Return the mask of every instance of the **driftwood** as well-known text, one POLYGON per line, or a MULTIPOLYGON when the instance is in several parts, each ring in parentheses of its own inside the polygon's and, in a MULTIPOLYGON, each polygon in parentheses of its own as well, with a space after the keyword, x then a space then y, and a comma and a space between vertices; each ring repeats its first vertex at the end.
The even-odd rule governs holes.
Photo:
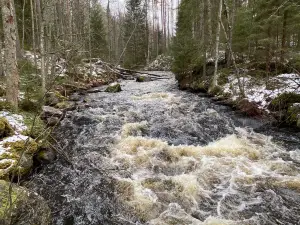
POLYGON ((151 80, 165 79, 169 79, 169 77, 161 75, 155 74, 145 71, 137 71, 123 68, 115 66, 115 65, 102 61, 101 59, 94 58, 90 60, 88 59, 86 59, 82 60, 82 64, 83 63, 89 64, 90 63, 97 66, 97 65, 102 67, 108 72, 114 73, 118 75, 122 78, 126 80, 132 80, 138 77, 139 76, 146 76, 151 78, 151 80))
POLYGON ((121 72, 123 72, 133 75, 139 74, 142 75, 147 75, 155 77, 164 77, 164 76, 156 74, 150 73, 146 71, 138 71, 132 70, 121 68, 115 68, 121 72))

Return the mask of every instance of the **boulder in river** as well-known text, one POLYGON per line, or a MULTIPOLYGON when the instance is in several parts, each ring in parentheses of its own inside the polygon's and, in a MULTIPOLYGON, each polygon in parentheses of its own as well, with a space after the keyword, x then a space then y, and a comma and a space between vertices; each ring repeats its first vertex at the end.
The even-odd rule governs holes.
POLYGON ((36 159, 41 163, 45 164, 50 163, 56 159, 56 154, 54 150, 48 147, 43 147, 42 150, 41 148, 37 154, 36 159))
POLYGON ((243 113, 251 117, 261 116, 263 113, 261 109, 259 107, 255 102, 251 102, 247 99, 243 99, 239 101, 238 100, 237 105, 238 109, 243 113))
POLYGON ((151 81, 151 78, 149 77, 140 75, 140 77, 139 75, 136 79, 136 82, 147 82, 151 81))
POLYGON ((10 192, 10 183, 0 179, 0 224, 29 225, 38 225, 36 224, 46 225, 51 224, 51 212, 45 200, 40 196, 38 194, 27 189, 13 184, 10 192), (12 205, 9 204, 11 198, 12 205), (9 195, 11 197, 9 200, 9 195))
POLYGON ((122 91, 121 86, 119 83, 114 83, 110 84, 106 89, 105 92, 114 93, 116 93, 122 91))
POLYGON ((58 125, 60 121, 60 118, 56 117, 50 117, 48 118, 47 119, 47 126, 48 126, 52 127, 58 125))
POLYGON ((72 101, 64 101, 57 103, 55 107, 62 110, 69 111, 75 109, 75 103, 72 101))
POLYGON ((42 111, 43 111, 41 117, 43 118, 41 119, 46 119, 52 117, 62 118, 63 114, 64 113, 60 110, 53 107, 47 106, 43 106, 42 111))
POLYGON ((46 93, 45 99, 46 101, 46 105, 53 106, 54 106, 60 102, 67 100, 67 98, 63 96, 57 91, 53 92, 50 92, 46 93))

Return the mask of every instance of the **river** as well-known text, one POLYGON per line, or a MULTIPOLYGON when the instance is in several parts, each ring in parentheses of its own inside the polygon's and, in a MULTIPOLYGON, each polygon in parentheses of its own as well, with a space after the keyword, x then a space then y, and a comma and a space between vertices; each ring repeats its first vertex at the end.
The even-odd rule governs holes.
POLYGON ((121 81, 122 93, 109 93, 103 92, 86 94, 78 103, 78 109, 68 113, 57 132, 58 141, 68 156, 72 164, 66 162, 62 157, 53 163, 45 166, 35 174, 27 185, 43 196, 48 201, 53 213, 53 224, 60 225, 140 224, 163 225, 176 225, 201 224, 213 225, 230 224, 243 225, 300 224, 300 133, 292 130, 273 127, 262 120, 248 118, 235 112, 227 106, 218 105, 202 94, 194 94, 178 90, 176 81, 171 73, 159 73, 170 79, 141 83, 133 81, 121 81))

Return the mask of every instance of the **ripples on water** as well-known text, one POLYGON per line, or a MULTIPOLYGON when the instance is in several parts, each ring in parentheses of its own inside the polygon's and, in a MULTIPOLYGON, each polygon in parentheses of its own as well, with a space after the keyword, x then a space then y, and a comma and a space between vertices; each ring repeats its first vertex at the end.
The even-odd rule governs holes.
POLYGON ((275 139, 264 134, 270 134, 269 129, 262 129, 261 121, 245 118, 233 112, 228 107, 215 105, 210 99, 199 95, 178 91, 174 80, 170 74, 165 74, 173 79, 144 83, 137 83, 133 81, 122 81, 122 92, 113 94, 103 92, 87 95, 90 108, 80 107, 65 118, 59 131, 60 142, 74 165, 69 165, 62 158, 43 168, 41 172, 35 175, 29 185, 47 199, 53 211, 54 224, 89 224, 93 225, 104 224, 149 224, 153 225, 224 224, 258 224, 300 224, 300 171, 299 133, 288 134, 279 130, 271 132, 275 139), (253 128, 257 130, 263 130, 263 134, 254 132, 253 128), (289 144, 287 140, 292 140, 293 144, 289 144))

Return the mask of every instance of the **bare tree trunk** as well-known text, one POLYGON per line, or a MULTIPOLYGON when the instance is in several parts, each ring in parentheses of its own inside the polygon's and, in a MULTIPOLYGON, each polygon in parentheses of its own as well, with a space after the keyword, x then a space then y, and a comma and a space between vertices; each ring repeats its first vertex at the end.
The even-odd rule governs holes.
POLYGON ((3 61, 2 52, 3 44, 1 36, 0 38, 0 77, 4 76, 4 71, 3 68, 4 70, 3 61))
POLYGON ((146 16, 146 35, 147 45, 146 64, 149 65, 150 59, 150 32, 148 20, 148 5, 149 7, 148 1, 150 0, 145 0, 146 16))
POLYGON ((281 52, 280 58, 280 62, 283 63, 284 63, 284 57, 286 49, 285 50, 286 46, 286 33, 287 23, 288 11, 286 10, 285 9, 283 19, 282 34, 281 52))
POLYGON ((88 29, 89 37, 88 35, 89 47, 89 51, 90 67, 90 75, 92 76, 93 69, 92 68, 92 54, 91 39, 91 7, 90 3, 91 5, 91 0, 88 0, 88 29))
POLYGON ((13 0, 2 0, 2 15, 4 35, 5 53, 5 72, 7 83, 6 92, 6 96, 7 100, 12 106, 16 108, 18 107, 19 85, 19 76, 17 67, 17 63, 16 34, 17 33, 16 26, 16 22, 14 4, 13 0))
POLYGON ((12 1, 12 6, 14 9, 13 13, 14 15, 15 21, 16 37, 16 49, 17 59, 22 59, 23 57, 23 51, 22 53, 23 49, 21 47, 19 35, 18 31, 18 27, 17 18, 16 14, 14 1, 12 1))
POLYGON ((223 4, 221 3, 224 1, 220 0, 219 5, 218 20, 216 32, 216 41, 215 46, 216 44, 215 51, 215 65, 213 79, 211 87, 211 89, 214 89, 218 84, 218 67, 219 51, 220 33, 221 24, 222 14, 222 8, 223 4))
POLYGON ((222 21, 221 20, 221 25, 224 32, 224 36, 225 36, 227 47, 229 50, 230 55, 232 63, 233 63, 235 70, 238 81, 239 90, 240 90, 241 97, 245 97, 244 84, 242 84, 239 70, 237 66, 234 54, 232 50, 232 46, 230 45, 230 41, 228 36, 226 32, 226 30, 222 21))
POLYGON ((108 0, 107 7, 107 26, 108 34, 107 32, 108 46, 108 52, 109 62, 111 62, 111 47, 112 49, 111 42, 111 21, 109 20, 111 20, 110 16, 111 18, 110 11, 110 0, 108 0))
POLYGON ((300 49, 300 32, 298 32, 297 37, 298 38, 297 43, 297 49, 300 49))
POLYGON ((204 1, 202 1, 202 9, 203 19, 203 23, 202 27, 203 26, 202 30, 203 44, 202 42, 203 46, 203 76, 206 76, 206 69, 207 53, 207 45, 206 47, 207 41, 207 36, 206 32, 207 32, 206 28, 206 24, 205 23, 207 20, 207 14, 205 8, 206 5, 204 1))
POLYGON ((22 48, 24 51, 24 46, 25 32, 25 12, 26 0, 23 0, 22 16, 22 48))
MULTIPOLYGON (((207 8, 207 21, 208 33, 208 37, 209 47, 212 51, 212 9, 211 0, 206 0, 207 8)), ((211 51, 210 52, 211 54, 211 51)))
POLYGON ((41 4, 41 0, 37 0, 37 4, 38 16, 40 24, 39 23, 40 29, 40 45, 41 63, 41 68, 42 86, 42 92, 45 93, 46 89, 46 78, 45 61, 45 34, 44 36, 45 28, 45 23, 42 8, 41 4))
POLYGON ((34 15, 33 0, 30 0, 31 10, 31 14, 32 30, 32 42, 34 57, 35 68, 37 69, 37 65, 36 52, 36 48, 35 33, 35 22, 34 15))
POLYGON ((223 0, 223 2, 225 10, 225 14, 227 19, 227 23, 228 39, 228 43, 226 53, 226 60, 228 68, 230 65, 231 67, 232 61, 231 62, 232 57, 231 55, 232 45, 232 21, 231 17, 233 17, 233 14, 230 15, 230 11, 228 5, 227 0, 223 0))

